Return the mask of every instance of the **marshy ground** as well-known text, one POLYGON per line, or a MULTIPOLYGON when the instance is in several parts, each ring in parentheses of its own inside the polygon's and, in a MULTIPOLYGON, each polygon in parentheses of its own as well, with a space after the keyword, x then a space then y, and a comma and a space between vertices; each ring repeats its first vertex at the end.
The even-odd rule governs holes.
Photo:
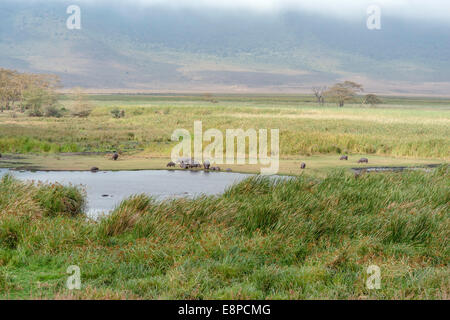
MULTIPOLYGON (((0 113, 0 152, 9 156, 0 160, 0 167, 15 167, 46 170, 87 170, 94 165, 104 170, 165 169, 175 142, 171 142, 171 134, 175 129, 184 128, 192 132, 194 121, 202 120, 204 132, 211 127, 222 130, 238 128, 247 129, 280 129, 280 174, 300 174, 298 168, 301 162, 306 162, 309 173, 320 174, 339 167, 354 167, 360 156, 369 158, 369 166, 395 166, 431 164, 448 162, 450 146, 450 100, 440 99, 384 98, 385 104, 374 107, 351 104, 341 109, 332 104, 318 106, 307 96, 214 96, 214 103, 201 96, 153 96, 99 95, 88 97, 93 112, 86 118, 77 118, 69 115, 74 102, 67 96, 62 98, 62 107, 69 112, 60 118, 38 118, 10 112, 0 113), (117 119, 110 114, 113 109, 125 110, 125 117, 117 119), (120 157, 118 162, 110 161, 111 151, 119 151, 120 157), (349 154, 349 162, 338 160, 341 154, 349 154)), ((244 172, 259 172, 259 166, 227 166, 235 171, 244 172)))

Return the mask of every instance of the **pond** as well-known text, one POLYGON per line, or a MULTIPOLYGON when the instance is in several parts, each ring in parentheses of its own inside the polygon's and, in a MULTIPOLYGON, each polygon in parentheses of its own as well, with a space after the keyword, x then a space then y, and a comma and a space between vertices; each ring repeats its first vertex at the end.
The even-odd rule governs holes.
POLYGON ((145 193, 157 199, 163 199, 179 197, 187 197, 192 198, 203 194, 208 195, 216 195, 224 192, 226 188, 250 176, 249 174, 195 171, 167 170, 121 171, 102 171, 95 173, 83 171, 16 171, 4 169, 0 169, 0 176, 9 173, 21 180, 25 181, 56 182, 66 185, 70 184, 83 187, 87 194, 88 208, 88 215, 94 217, 102 213, 107 213, 123 200, 133 195, 145 193))

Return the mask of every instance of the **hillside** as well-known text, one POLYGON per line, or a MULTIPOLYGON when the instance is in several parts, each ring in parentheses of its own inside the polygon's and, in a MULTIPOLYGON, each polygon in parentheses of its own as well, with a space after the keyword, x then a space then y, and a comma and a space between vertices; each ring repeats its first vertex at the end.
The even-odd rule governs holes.
POLYGON ((352 79, 363 83, 369 91, 389 94, 448 95, 450 87, 450 57, 449 26, 436 23, 423 24, 383 15, 383 29, 378 31, 369 31, 365 26, 365 12, 362 12, 360 21, 345 20, 308 13, 286 11, 277 14, 187 9, 172 9, 164 7, 111 6, 82 4, 82 30, 67 30, 66 25, 66 8, 71 3, 64 1, 15 2, 7 0, 0 3, 0 66, 24 71, 56 73, 60 75, 66 88, 83 86, 98 92, 123 90, 133 92, 155 91, 280 92, 307 92, 313 85, 328 84, 340 79, 352 79))

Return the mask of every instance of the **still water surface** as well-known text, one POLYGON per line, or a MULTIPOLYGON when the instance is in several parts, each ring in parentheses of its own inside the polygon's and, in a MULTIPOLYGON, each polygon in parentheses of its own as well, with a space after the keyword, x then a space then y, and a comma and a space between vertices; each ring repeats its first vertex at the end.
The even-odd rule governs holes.
POLYGON ((250 176, 247 174, 216 172, 165 170, 125 171, 90 172, 58 171, 14 171, 0 168, 0 176, 10 173, 17 178, 24 181, 39 181, 52 183, 56 182, 66 185, 70 184, 83 187, 87 194, 89 216, 95 216, 101 213, 107 213, 124 199, 132 195, 145 193, 158 199, 162 199, 178 197, 195 197, 202 194, 209 195, 215 195, 224 192, 226 188, 250 176))

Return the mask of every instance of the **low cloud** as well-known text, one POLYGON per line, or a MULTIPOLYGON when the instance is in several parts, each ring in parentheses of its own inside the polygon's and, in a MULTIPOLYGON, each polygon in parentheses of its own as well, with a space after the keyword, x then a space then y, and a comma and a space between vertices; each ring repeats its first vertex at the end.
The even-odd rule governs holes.
POLYGON ((440 20, 450 22, 450 1, 446 0, 338 0, 317 0, 313 1, 309 0, 122 0, 97 0, 97 2, 115 3, 118 4, 122 3, 126 4, 135 3, 139 5, 150 6, 165 6, 173 8, 183 8, 227 10, 250 10, 258 12, 267 13, 285 11, 308 11, 325 15, 329 15, 346 18, 359 17, 362 12, 370 5, 378 5, 389 15, 407 18, 411 18, 440 20))
MULTIPOLYGON (((175 9, 214 10, 220 11, 227 10, 235 10, 239 11, 246 10, 261 13, 269 14, 287 11, 298 11, 307 12, 347 19, 361 19, 361 14, 365 14, 367 7, 371 5, 379 5, 385 15, 408 19, 429 20, 435 22, 445 22, 450 24, 450 0, 313 0, 203 0, 72 0, 53 0, 58 2, 86 4, 90 5, 95 4, 112 7, 123 6, 130 10, 134 6, 142 6, 149 7, 153 6, 164 7, 175 9)), ((21 0, 24 2, 43 2, 47 3, 52 0, 21 0)))

